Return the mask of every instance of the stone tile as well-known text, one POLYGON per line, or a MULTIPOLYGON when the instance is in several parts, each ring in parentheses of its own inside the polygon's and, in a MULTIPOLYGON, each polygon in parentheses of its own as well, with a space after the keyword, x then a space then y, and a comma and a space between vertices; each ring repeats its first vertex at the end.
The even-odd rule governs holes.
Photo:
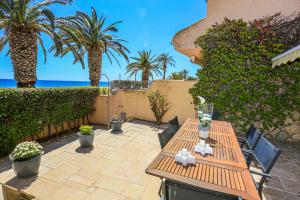
POLYGON ((79 167, 82 168, 86 168, 94 164, 97 160, 98 159, 94 157, 90 157, 83 155, 77 155, 77 156, 68 162, 68 164, 74 165, 79 167))
POLYGON ((71 175, 68 179, 70 181, 83 185, 87 186, 91 186, 93 185, 95 181, 86 177, 77 175, 75 174, 71 175))
MULTIPOLYGON (((103 158, 99 158, 93 165, 88 168, 89 169, 96 172, 100 172, 100 173, 104 170, 108 169, 108 170, 112 169, 110 170, 116 169, 120 169, 122 165, 122 162, 112 160, 103 158)), ((101 173, 104 174, 106 173, 101 173)))
POLYGON ((73 153, 57 150, 54 151, 42 157, 41 165, 50 168, 56 168, 67 162, 75 157, 75 155, 73 153), (57 152, 58 152, 58 154, 54 153, 57 152), (55 155, 50 155, 50 154, 54 154, 55 155))
POLYGON ((126 160, 131 156, 133 156, 136 152, 137 154, 137 151, 128 149, 123 149, 117 148, 119 149, 115 149, 111 151, 110 151, 103 155, 103 158, 120 162, 121 160, 121 162, 126 160))
POLYGON ((39 178, 30 185, 31 186, 24 190, 26 192, 30 194, 34 194, 36 196, 41 196, 39 197, 46 196, 51 193, 55 190, 61 186, 59 184, 55 182, 42 177, 40 178, 39 178))
POLYGON ((141 196, 140 200, 156 200, 160 199, 159 194, 158 196, 159 188, 160 187, 158 184, 158 187, 154 186, 149 186, 145 188, 141 196))
POLYGON ((38 177, 39 175, 40 177, 46 174, 50 171, 51 171, 51 168, 44 166, 41 165, 39 169, 38 177))
POLYGON ((266 200, 300 200, 300 197, 289 193, 278 190, 268 188, 264 188, 263 191, 264 195, 266 200))
POLYGON ((15 175, 14 171, 11 169, 0 173, 0 183, 5 183, 9 180, 15 177, 15 175))
POLYGON ((61 182, 69 177, 81 168, 78 167, 73 165, 67 164, 66 164, 54 169, 48 173, 43 176, 44 177, 53 181, 57 182, 61 182))
POLYGON ((43 196, 43 200, 82 200, 86 198, 88 194, 87 192, 79 190, 69 187, 64 186, 60 186, 57 190, 54 191, 50 194, 44 197, 43 196))
POLYGON ((294 194, 300 197, 300 185, 299 180, 297 181, 290 179, 282 177, 281 176, 281 181, 283 185, 287 192, 294 194))
POLYGON ((140 198, 144 190, 144 187, 140 185, 134 184, 129 184, 122 193, 122 195, 131 199, 135 199, 136 200, 140 198))
POLYGON ((105 175, 104 175, 99 178, 99 180, 94 184, 99 188, 100 188, 112 191, 112 192, 121 193, 128 184, 128 182, 109 176, 105 175))
POLYGON ((74 189, 86 192, 88 193, 90 188, 95 187, 93 186, 88 186, 84 184, 79 184, 81 183, 71 181, 71 180, 66 179, 64 180, 61 182, 60 181, 60 185, 61 185, 72 188, 73 189, 74 189))
POLYGON ((93 192, 94 193, 89 194, 87 198, 85 199, 88 200, 101 200, 99 199, 108 200, 125 200, 125 197, 117 193, 107 190, 102 189, 98 189, 93 192))
POLYGON ((265 183, 266 186, 269 187, 279 190, 285 191, 284 190, 284 188, 279 177, 275 176, 271 177, 273 178, 267 180, 265 183))
POLYGON ((101 173, 100 175, 99 171, 95 171, 91 169, 87 168, 82 168, 80 169, 72 175, 76 175, 81 176, 87 178, 91 180, 94 180, 95 182, 101 177, 101 173))

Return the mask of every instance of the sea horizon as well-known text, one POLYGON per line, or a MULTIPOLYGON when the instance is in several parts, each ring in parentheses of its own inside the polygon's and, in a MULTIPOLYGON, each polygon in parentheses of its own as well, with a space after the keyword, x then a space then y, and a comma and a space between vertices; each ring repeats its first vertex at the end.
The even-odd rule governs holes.
MULTIPOLYGON (((90 81, 78 81, 60 80, 37 80, 35 86, 37 88, 43 88, 62 87, 68 87, 85 86, 90 86, 90 81)), ((16 88, 17 86, 17 84, 15 80, 13 79, 0 79, 0 88, 16 88)), ((99 84, 99 87, 104 87, 108 86, 108 82, 101 81, 99 84)))

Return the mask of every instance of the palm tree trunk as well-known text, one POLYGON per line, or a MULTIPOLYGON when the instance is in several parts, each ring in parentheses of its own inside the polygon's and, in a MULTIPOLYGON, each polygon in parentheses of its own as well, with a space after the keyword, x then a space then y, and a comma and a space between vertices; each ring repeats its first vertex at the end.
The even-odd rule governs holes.
POLYGON ((163 80, 165 80, 166 70, 166 66, 163 66, 163 80))
POLYGON ((98 48, 90 48, 88 52, 88 61, 89 73, 89 77, 91 85, 92 86, 99 87, 100 76, 102 67, 102 51, 98 48))
POLYGON ((12 27, 9 32, 9 36, 10 56, 12 60, 14 71, 14 78, 17 82, 17 87, 34 87, 37 78, 36 77, 37 53, 38 49, 37 44, 37 37, 34 29, 22 28, 16 28, 12 27))
POLYGON ((142 72, 142 82, 143 88, 147 88, 148 86, 149 76, 149 72, 146 70, 142 72))

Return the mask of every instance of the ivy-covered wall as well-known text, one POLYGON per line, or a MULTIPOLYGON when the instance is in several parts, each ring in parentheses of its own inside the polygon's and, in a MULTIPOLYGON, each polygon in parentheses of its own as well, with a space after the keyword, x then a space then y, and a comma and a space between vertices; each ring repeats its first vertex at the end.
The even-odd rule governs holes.
POLYGON ((202 59, 200 64, 204 67, 198 73, 199 82, 190 90, 196 104, 198 95, 202 96, 209 102, 213 102, 216 108, 224 119, 232 122, 238 131, 244 132, 252 123, 260 128, 271 137, 279 138, 285 140, 293 138, 296 140, 300 137, 296 135, 285 136, 284 130, 299 120, 300 104, 300 61, 273 68, 271 59, 277 55, 299 44, 300 34, 300 15, 286 17, 276 14, 276 15, 255 20, 248 22, 241 20, 232 20, 226 19, 220 24, 216 24, 207 30, 205 34, 200 36, 196 42, 197 46, 201 47, 202 51, 202 59))
POLYGON ((33 137, 41 132, 45 126, 54 125, 54 127, 62 125, 65 122, 70 122, 88 115, 94 110, 93 106, 96 97, 99 93, 99 88, 85 87, 80 88, 62 88, 40 89, 0 89, 0 157, 7 155, 14 147, 17 143, 29 137, 33 137))

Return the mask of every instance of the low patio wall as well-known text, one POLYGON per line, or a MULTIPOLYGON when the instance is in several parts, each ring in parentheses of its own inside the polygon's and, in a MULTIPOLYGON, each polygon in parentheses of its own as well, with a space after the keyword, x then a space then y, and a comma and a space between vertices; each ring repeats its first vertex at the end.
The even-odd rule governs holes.
MULTIPOLYGON (((107 125, 108 119, 108 97, 109 99, 109 122, 115 114, 117 117, 120 113, 125 112, 127 118, 136 118, 149 121, 155 121, 155 118, 150 108, 147 96, 148 92, 158 89, 165 95, 170 103, 171 107, 164 117, 162 122, 166 123, 177 115, 181 124, 189 117, 194 117, 195 115, 194 105, 192 103, 192 98, 188 91, 197 81, 172 81, 170 80, 166 81, 160 80, 158 81, 154 81, 150 88, 143 90, 119 90, 113 95, 109 97, 107 96, 98 96, 96 100, 95 107, 96 111, 90 116, 90 123, 103 124, 107 125)), ((274 139, 286 141, 300 141, 300 121, 284 128, 275 130, 268 136, 274 139)))
POLYGON ((165 95, 171 107, 164 117, 162 121, 166 123, 177 115, 181 124, 189 117, 194 117, 195 113, 194 106, 192 102, 192 98, 189 93, 189 89, 197 82, 195 81, 171 80, 159 80, 154 82, 148 89, 144 90, 119 90, 113 95, 109 97, 107 96, 98 96, 96 101, 95 106, 96 111, 91 115, 90 120, 92 123, 99 124, 107 124, 108 118, 108 97, 109 99, 109 120, 111 120, 114 115, 118 115, 123 112, 126 113, 126 118, 136 118, 149 121, 155 121, 155 118, 152 112, 148 101, 147 94, 152 91, 159 90, 165 95))

